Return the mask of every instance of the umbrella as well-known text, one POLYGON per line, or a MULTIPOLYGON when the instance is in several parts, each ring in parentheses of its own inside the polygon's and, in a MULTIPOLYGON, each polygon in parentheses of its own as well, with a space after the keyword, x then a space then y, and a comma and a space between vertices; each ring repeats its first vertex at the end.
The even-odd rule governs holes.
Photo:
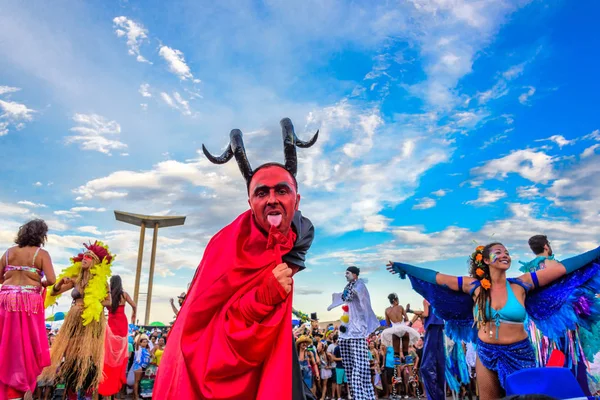
POLYGON ((166 325, 164 323, 156 321, 157 322, 153 322, 149 325, 152 326, 161 327, 165 327, 166 325))
POLYGON ((65 313, 61 312, 57 312, 57 313, 47 318, 46 317, 46 321, 57 321, 64 320, 65 316, 65 313))

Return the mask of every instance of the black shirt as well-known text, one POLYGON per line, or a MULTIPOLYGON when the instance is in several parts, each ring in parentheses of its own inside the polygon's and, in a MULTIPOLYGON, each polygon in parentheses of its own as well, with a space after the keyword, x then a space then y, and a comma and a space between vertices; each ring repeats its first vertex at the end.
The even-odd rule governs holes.
MULTIPOLYGON (((337 345, 334 350, 334 354, 335 358, 337 358, 341 359, 341 351, 339 345, 337 345)), ((336 361, 336 368, 343 369, 344 369, 343 360, 341 361, 336 361)))
POLYGON ((423 348, 415 348, 415 351, 419 359, 419 366, 420 366, 422 358, 423 352, 423 348))

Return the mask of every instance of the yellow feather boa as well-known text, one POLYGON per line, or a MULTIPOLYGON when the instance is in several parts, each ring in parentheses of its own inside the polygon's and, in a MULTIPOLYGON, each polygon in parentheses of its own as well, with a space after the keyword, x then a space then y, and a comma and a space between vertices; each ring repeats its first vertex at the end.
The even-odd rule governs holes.
MULTIPOLYGON (((84 291, 84 309, 81 316, 84 327, 93 321, 99 321, 103 311, 103 307, 102 303, 108 295, 108 280, 111 275, 111 266, 116 256, 114 254, 110 263, 104 258, 100 264, 94 263, 90 270, 91 277, 84 291)), ((75 261, 71 258, 72 265, 64 269, 58 277, 57 281, 65 277, 77 279, 81 273, 81 261, 75 261)), ((49 286, 47 290, 45 300, 45 308, 54 305, 57 301, 60 295, 53 296, 52 293, 53 286, 49 286)), ((103 247, 108 251, 108 246, 99 241, 96 243, 103 247)))

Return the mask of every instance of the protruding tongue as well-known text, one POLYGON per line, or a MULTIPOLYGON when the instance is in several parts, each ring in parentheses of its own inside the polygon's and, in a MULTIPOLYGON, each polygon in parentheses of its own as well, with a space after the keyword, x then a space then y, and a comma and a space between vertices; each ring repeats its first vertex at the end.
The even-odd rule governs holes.
POLYGON ((282 220, 282 215, 280 214, 269 214, 271 215, 267 215, 267 219, 270 225, 273 226, 278 227, 280 224, 282 220))

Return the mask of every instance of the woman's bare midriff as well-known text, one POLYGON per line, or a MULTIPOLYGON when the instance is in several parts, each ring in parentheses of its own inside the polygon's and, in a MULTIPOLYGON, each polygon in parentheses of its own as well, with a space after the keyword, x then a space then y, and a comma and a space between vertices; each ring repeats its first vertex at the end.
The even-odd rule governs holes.
POLYGON ((41 286, 41 277, 37 274, 32 272, 22 271, 8 271, 4 274, 5 278, 4 285, 25 286, 41 286))
POLYGON ((528 335, 522 323, 514 324, 501 322, 499 327, 496 327, 495 323, 488 323, 480 327, 478 334, 478 338, 485 343, 494 344, 511 344, 516 343, 528 338, 528 335), (490 337, 490 329, 491 327, 492 337, 490 337), (496 329, 498 329, 498 336, 496 333, 496 329))

